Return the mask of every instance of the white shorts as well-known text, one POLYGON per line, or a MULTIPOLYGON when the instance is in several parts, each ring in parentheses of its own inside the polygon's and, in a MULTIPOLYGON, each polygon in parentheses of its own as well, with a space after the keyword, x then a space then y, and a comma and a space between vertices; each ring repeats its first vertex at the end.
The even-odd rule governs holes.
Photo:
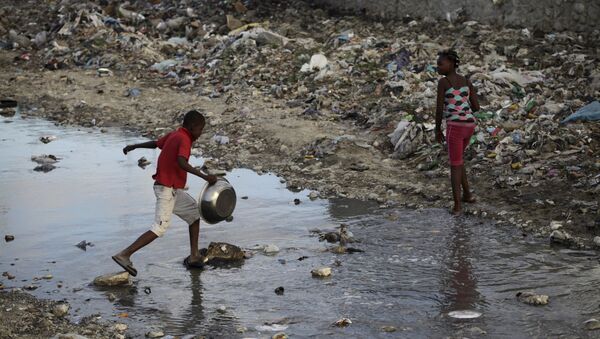
POLYGON ((172 213, 176 215, 185 221, 189 225, 200 219, 200 215, 197 203, 194 198, 189 195, 182 189, 176 189, 160 185, 154 185, 154 190, 156 198, 155 216, 155 220, 151 230, 155 234, 160 238, 165 232, 170 225, 172 213))

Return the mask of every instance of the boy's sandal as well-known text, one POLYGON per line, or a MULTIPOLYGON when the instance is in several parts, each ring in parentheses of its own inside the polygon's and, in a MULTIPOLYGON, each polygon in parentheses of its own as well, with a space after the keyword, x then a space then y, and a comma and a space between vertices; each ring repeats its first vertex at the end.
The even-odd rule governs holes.
POLYGON ((130 274, 130 275, 135 276, 137 275, 137 271, 133 266, 132 262, 128 259, 120 257, 115 255, 116 256, 112 256, 112 259, 126 271, 130 274))
POLYGON ((189 256, 184 259, 183 264, 188 268, 197 268, 201 269, 204 268, 205 265, 201 260, 192 262, 190 260, 190 256, 189 256))

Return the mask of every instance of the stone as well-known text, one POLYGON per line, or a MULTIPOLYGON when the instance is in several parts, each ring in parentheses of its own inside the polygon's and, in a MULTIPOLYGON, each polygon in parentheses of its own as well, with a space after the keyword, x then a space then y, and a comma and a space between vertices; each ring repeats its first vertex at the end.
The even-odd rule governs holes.
POLYGON ((64 316, 68 313, 69 309, 69 305, 62 303, 64 304, 59 304, 53 307, 52 312, 55 316, 59 317, 63 317, 64 316))
POLYGON ((272 339, 288 339, 288 337, 284 332, 280 332, 275 334, 272 336, 272 339))
POLYGON ((482 329, 478 327, 473 327, 468 329, 468 331, 473 335, 479 335, 477 336, 485 335, 488 333, 482 329))
POLYGON ((275 290, 275 294, 279 295, 283 295, 284 293, 284 287, 280 287, 282 286, 278 287, 275 290))
POLYGON ((263 249, 263 252, 266 254, 274 254, 279 252, 280 250, 277 246, 273 244, 268 244, 270 245, 266 245, 263 249))
POLYGON ((155 331, 150 331, 145 334, 146 337, 151 338, 160 338, 165 336, 164 332, 159 330, 155 331))
POLYGON ((111 293, 110 292, 107 296, 108 300, 111 302, 115 301, 117 298, 115 294, 111 293))
POLYGON ((550 222, 550 227, 553 231, 556 230, 557 230, 563 227, 563 223, 559 221, 554 221, 554 220, 550 222))
POLYGON ((571 235, 565 231, 558 230, 554 230, 551 234, 550 236, 550 240, 552 243, 563 244, 568 244, 572 239, 571 235))
POLYGON ((353 323, 352 322, 349 318, 342 318, 338 320, 334 323, 335 326, 340 327, 346 327, 353 323))
POLYGON ((397 328, 393 326, 382 326, 381 329, 383 332, 387 332, 389 333, 397 331, 397 328))
POLYGON ((318 192, 314 191, 311 191, 308 196, 310 200, 316 200, 319 196, 318 192))
POLYGON ((527 304, 536 306, 543 305, 547 305, 549 302, 549 297, 546 295, 540 295, 536 294, 533 292, 525 291, 527 292, 520 292, 516 295, 519 301, 520 301, 527 304))
POLYGON ((5 235, 5 241, 8 242, 13 241, 15 239, 14 235, 5 235))
POLYGON ((312 276, 321 278, 328 277, 331 275, 332 271, 330 267, 319 267, 321 268, 313 269, 311 272, 312 276))
POLYGON ((596 318, 592 318, 584 322, 584 324, 587 330, 595 330, 600 329, 600 320, 594 319, 596 318))
POLYGON ((600 236, 595 236, 597 237, 594 237, 593 241, 596 246, 600 247, 600 236))
POLYGON ((15 279, 15 276, 8 272, 3 272, 2 276, 6 277, 9 280, 15 279))
POLYGON ((113 286, 126 285, 130 283, 129 277, 129 273, 125 271, 121 272, 111 273, 99 276, 94 279, 93 284, 97 286, 113 286))
POLYGON ((128 329, 128 325, 120 323, 114 325, 114 329, 119 332, 123 332, 127 330, 128 329))
POLYGON ((223 305, 219 306, 216 310, 217 312, 221 314, 225 314, 227 311, 227 310, 226 306, 223 305))
POLYGON ((245 253, 240 247, 230 244, 222 242, 211 242, 207 249, 201 249, 199 253, 206 258, 206 264, 212 265, 216 265, 234 262, 242 261, 245 257, 245 253))

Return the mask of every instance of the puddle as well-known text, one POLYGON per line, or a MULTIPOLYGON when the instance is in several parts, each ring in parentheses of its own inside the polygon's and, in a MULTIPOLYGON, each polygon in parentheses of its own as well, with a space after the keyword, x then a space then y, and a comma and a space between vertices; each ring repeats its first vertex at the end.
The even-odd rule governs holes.
MULTIPOLYGON (((0 235, 13 234, 16 240, 0 244, 0 271, 15 274, 16 280, 2 280, 7 287, 36 284, 35 296, 70 300, 74 320, 93 313, 129 324, 133 335, 142 335, 151 328, 159 328, 171 335, 201 334, 216 337, 269 337, 281 329, 293 337, 413 337, 473 336, 483 330, 491 337, 588 337, 583 321, 600 315, 599 272, 597 253, 556 249, 478 219, 453 219, 444 210, 380 210, 376 205, 345 199, 309 201, 306 192, 291 193, 274 175, 258 175, 248 170, 235 170, 227 175, 240 197, 233 222, 209 226, 201 224, 201 244, 204 248, 210 241, 225 241, 247 248, 260 244, 275 244, 282 250, 275 256, 257 254, 239 267, 190 272, 180 264, 189 249, 187 226, 176 218, 166 235, 132 257, 139 272, 133 287, 102 290, 89 285, 95 276, 119 270, 109 257, 147 230, 152 221, 154 201, 151 178, 158 153, 153 150, 137 150, 124 157, 120 150, 126 143, 141 142, 141 138, 119 132, 101 133, 97 130, 57 127, 44 120, 0 119, 0 133, 2 163, 0 179, 0 235), (323 251, 327 246, 310 233, 311 228, 332 229, 343 222, 348 224, 364 253, 337 255, 323 251), (516 292, 530 289, 550 296, 550 305, 535 308, 516 301, 516 292), (31 155, 52 154, 62 159, 54 170, 48 173, 35 172, 31 155), (332 277, 323 279, 311 278, 310 270, 320 266, 333 267, 332 277), (470 311, 456 314, 482 314, 474 319, 456 319, 447 315, 454 311, 470 311), (333 322, 345 317, 353 321, 346 329, 332 326, 333 322), (136 165, 142 155, 153 163, 144 170, 136 165), (45 145, 38 140, 43 135, 56 135, 58 139, 45 145), (85 251, 74 246, 84 240, 94 244, 85 251), (384 325, 396 327, 394 334, 381 331, 384 325), (282 296, 273 292, 279 286, 286 288, 282 296), (32 280, 52 273, 52 280, 32 280), (113 303, 107 299, 108 292, 118 297, 113 303), (299 206, 292 203, 297 197, 303 201, 299 206), (241 326, 248 330, 243 334, 236 332, 241 326), (117 317, 127 312, 128 318, 117 317)), ((197 196, 204 182, 190 176, 190 193, 197 196)), ((201 165, 201 159, 193 159, 192 164, 201 165)))

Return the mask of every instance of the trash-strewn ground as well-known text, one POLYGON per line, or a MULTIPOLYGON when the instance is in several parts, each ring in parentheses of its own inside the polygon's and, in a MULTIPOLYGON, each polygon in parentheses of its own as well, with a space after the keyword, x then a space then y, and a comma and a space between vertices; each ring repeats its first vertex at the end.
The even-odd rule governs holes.
POLYGON ((60 1, 7 1, 0 16, 0 95, 18 100, 22 116, 42 116, 64 124, 104 127, 114 126, 132 128, 147 136, 156 136, 178 125, 182 114, 192 108, 203 108, 211 124, 197 145, 197 154, 214 159, 213 166, 231 168, 240 166, 281 174, 291 188, 303 187, 316 191, 322 197, 353 197, 412 207, 450 206, 449 169, 446 152, 432 141, 437 74, 434 69, 437 51, 453 46, 461 56, 460 70, 475 83, 482 105, 479 124, 467 155, 470 177, 479 203, 467 207, 467 214, 480 215, 516 225, 524 231, 572 246, 594 246, 593 238, 600 233, 600 121, 558 124, 569 115, 598 98, 600 91, 600 33, 543 32, 517 28, 494 28, 459 17, 441 22, 428 18, 381 22, 359 17, 338 17, 297 0, 284 5, 274 1, 131 1, 126 5, 115 1, 60 1))
POLYGON ((126 325, 122 324, 109 325, 98 316, 89 316, 75 324, 68 319, 69 308, 68 304, 37 299, 29 294, 18 291, 0 293, 0 337, 5 338, 41 338, 76 339, 88 337, 93 338, 125 338, 126 325))

